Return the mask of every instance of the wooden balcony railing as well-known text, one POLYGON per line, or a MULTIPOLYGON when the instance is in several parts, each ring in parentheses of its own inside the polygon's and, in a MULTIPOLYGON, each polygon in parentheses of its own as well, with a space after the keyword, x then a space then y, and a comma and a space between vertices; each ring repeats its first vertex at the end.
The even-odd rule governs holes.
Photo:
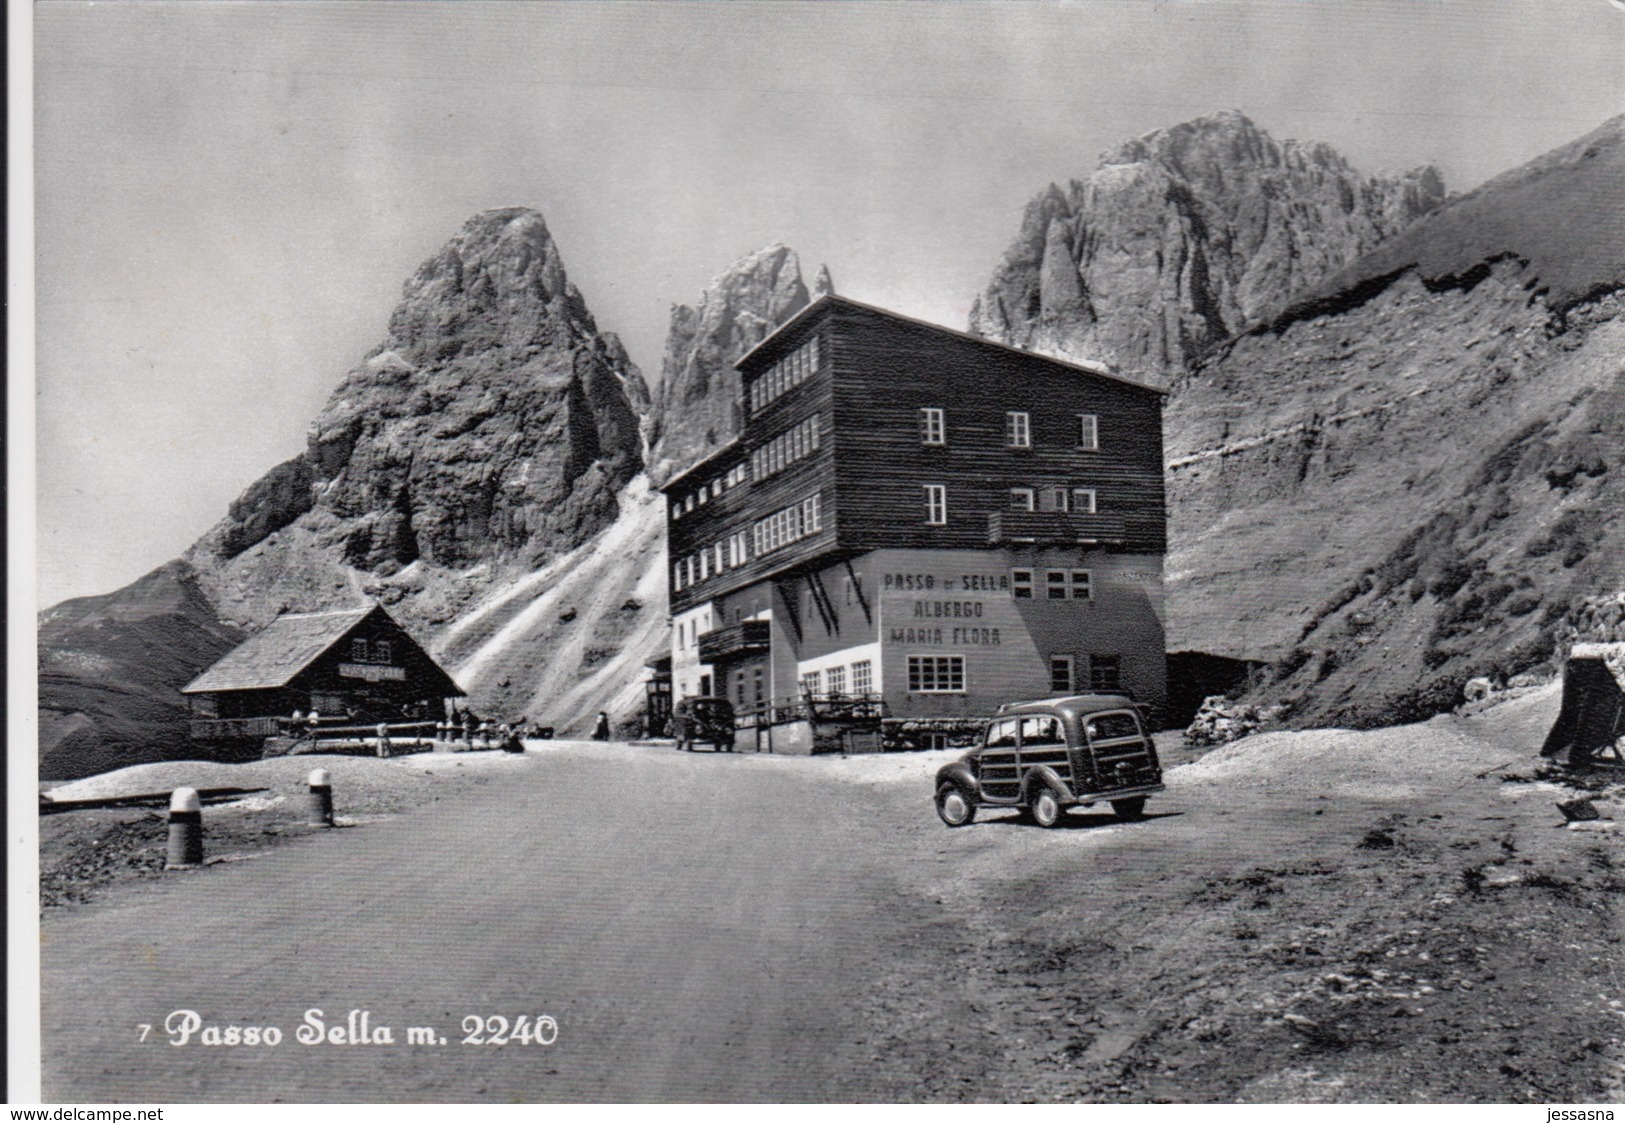
POLYGON ((720 659, 768 651, 770 643, 770 623, 764 620, 738 622, 701 634, 698 638, 698 652, 701 663, 710 663, 720 659))
POLYGON ((1125 522, 1122 515, 1113 513, 1095 513, 1091 514, 1051 511, 1010 511, 993 511, 989 516, 989 545, 1012 543, 1094 543, 1121 544, 1125 538, 1125 522))

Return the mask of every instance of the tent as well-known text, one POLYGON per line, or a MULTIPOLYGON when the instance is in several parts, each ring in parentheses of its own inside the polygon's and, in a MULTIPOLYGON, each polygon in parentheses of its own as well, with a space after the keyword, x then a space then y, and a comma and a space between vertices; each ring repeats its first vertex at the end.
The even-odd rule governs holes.
POLYGON ((1542 748, 1542 756, 1555 758, 1567 751, 1570 766, 1581 766, 1596 763, 1625 765, 1618 742, 1625 733, 1625 643, 1587 643, 1574 645, 1565 666, 1561 710, 1542 748))

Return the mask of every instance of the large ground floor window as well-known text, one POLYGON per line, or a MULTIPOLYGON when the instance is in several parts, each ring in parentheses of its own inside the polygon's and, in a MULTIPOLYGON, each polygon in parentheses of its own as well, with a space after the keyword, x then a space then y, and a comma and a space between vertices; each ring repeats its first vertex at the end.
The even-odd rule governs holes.
POLYGON ((913 693, 962 693, 966 692, 965 679, 965 657, 960 655, 910 655, 907 660, 908 674, 908 692, 913 693))

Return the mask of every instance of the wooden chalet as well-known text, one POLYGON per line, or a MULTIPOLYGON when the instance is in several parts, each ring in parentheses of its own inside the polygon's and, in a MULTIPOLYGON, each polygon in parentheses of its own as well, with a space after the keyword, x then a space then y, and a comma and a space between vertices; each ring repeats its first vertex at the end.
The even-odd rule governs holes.
POLYGON ((465 692, 380 605, 342 611, 281 615, 182 688, 193 714, 192 737, 199 740, 228 740, 272 736, 282 730, 293 713, 317 711, 325 719, 341 719, 358 724, 441 719, 448 699, 462 698, 465 692))
POLYGON ((1105 369, 1041 356, 834 295, 805 308, 740 360, 743 427, 737 439, 667 482, 674 696, 728 697, 742 714, 775 712, 786 701, 871 702, 892 716, 950 722, 991 712, 1000 703, 1052 694, 1122 690, 1158 709, 1166 698, 1162 580, 1167 527, 1162 432, 1163 392, 1105 369))

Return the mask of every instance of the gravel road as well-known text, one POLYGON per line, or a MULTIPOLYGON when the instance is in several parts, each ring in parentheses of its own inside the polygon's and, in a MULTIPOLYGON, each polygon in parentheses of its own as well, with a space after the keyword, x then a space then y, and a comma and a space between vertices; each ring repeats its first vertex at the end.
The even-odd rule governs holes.
POLYGON ((1550 718, 1537 700, 1505 720, 1445 718, 1399 730, 1257 737, 1178 770, 1141 824, 1082 809, 1048 832, 998 814, 949 832, 930 813, 928 776, 945 753, 835 760, 676 753, 650 747, 561 745, 524 758, 495 780, 394 818, 293 840, 250 860, 110 887, 97 902, 50 911, 44 921, 45 1094, 54 1100, 939 1100, 1587 1102, 1625 1095, 1620 834, 1564 831, 1552 803, 1569 793, 1531 778, 1530 733, 1550 718), (278 1025, 286 1036, 277 1048, 171 1046, 138 1030, 178 1009, 196 1010, 206 1024, 278 1025), (553 1016, 559 1036, 551 1046, 461 1044, 465 1015, 553 1016), (300 1045, 293 1034, 311 1007, 331 1023, 360 1008, 396 1036, 391 1045, 300 1045), (406 1026, 433 1026, 448 1044, 404 1044, 406 1026))

